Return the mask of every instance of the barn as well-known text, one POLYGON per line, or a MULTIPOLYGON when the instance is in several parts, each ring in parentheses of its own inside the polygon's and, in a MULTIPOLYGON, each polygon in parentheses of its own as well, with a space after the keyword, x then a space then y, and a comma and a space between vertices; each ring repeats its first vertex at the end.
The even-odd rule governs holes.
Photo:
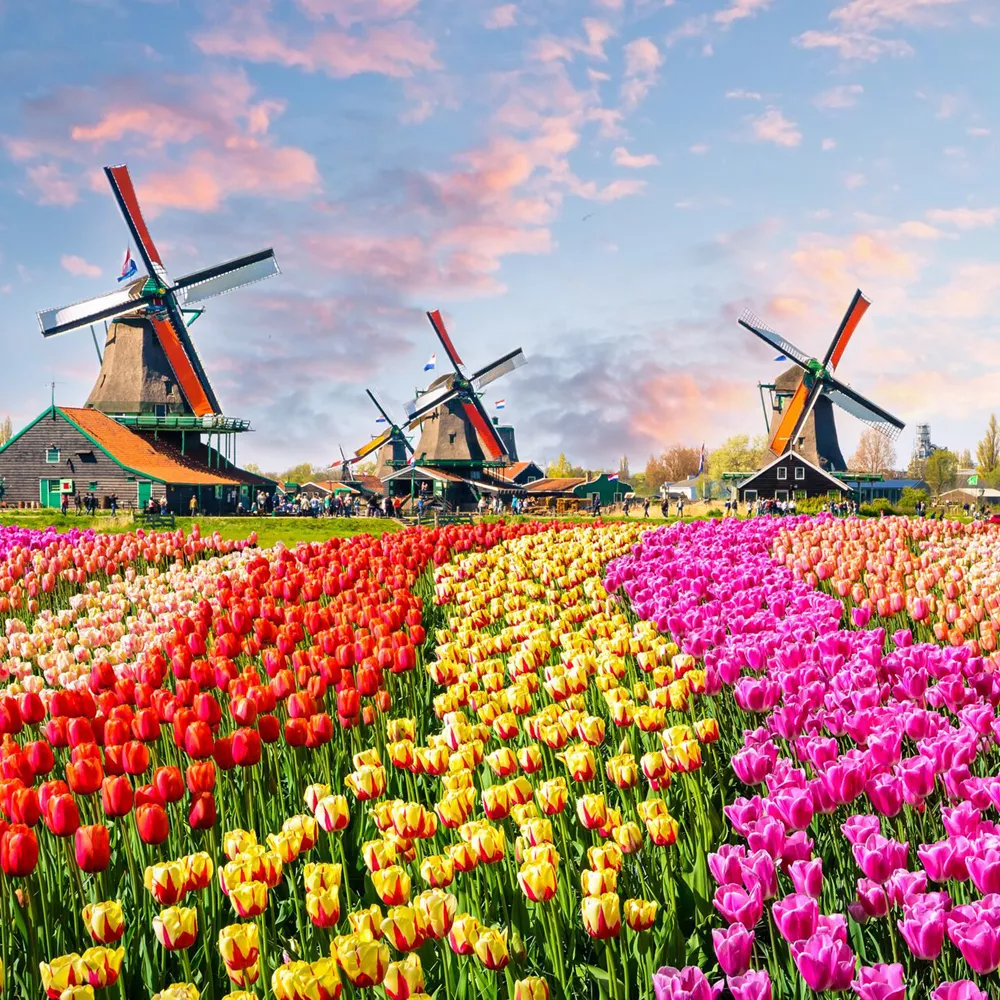
POLYGON ((63 407, 52 405, 0 449, 0 477, 5 486, 4 499, 7 506, 60 508, 64 495, 71 507, 86 494, 97 497, 98 506, 106 509, 115 495, 120 509, 144 508, 151 500, 165 498, 171 513, 187 513, 193 495, 201 513, 232 513, 241 502, 248 509, 259 492, 273 493, 274 482, 240 469, 193 435, 180 447, 173 435, 139 433, 96 409, 63 407))
POLYGON ((759 500, 773 499, 778 501, 801 500, 816 497, 848 498, 852 491, 848 485, 794 452, 788 452, 739 482, 735 487, 740 503, 753 503, 759 500))

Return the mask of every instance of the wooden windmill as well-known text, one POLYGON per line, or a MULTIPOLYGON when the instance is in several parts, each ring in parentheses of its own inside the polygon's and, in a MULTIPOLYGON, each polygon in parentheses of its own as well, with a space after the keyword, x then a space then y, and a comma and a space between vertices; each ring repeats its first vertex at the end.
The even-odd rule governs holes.
POLYGON ((395 423, 389 415, 388 409, 372 390, 366 388, 366 393, 380 415, 378 419, 388 425, 386 430, 359 448, 351 462, 357 463, 378 450, 375 475, 382 478, 408 463, 408 456, 413 454, 413 448, 402 427, 395 423))
POLYGON ((41 311, 38 316, 42 334, 46 338, 110 320, 99 377, 85 405, 112 414, 182 415, 208 419, 221 414, 221 408, 189 335, 186 315, 195 318, 203 311, 190 305, 280 273, 271 248, 170 280, 145 222, 126 166, 105 167, 105 172, 143 265, 139 268, 128 252, 120 281, 127 282, 121 290, 65 307, 41 311), (146 270, 132 281, 133 274, 146 270))
POLYGON ((869 300, 858 290, 822 361, 809 357, 748 311, 738 320, 742 326, 779 351, 781 357, 794 363, 775 381, 769 443, 770 454, 778 457, 792 450, 819 467, 829 471, 843 471, 846 467, 838 442, 833 412, 834 404, 891 439, 895 439, 905 424, 836 378, 834 374, 854 333, 870 304, 869 300))
POLYGON ((446 329, 439 310, 426 314, 454 370, 436 379, 425 392, 420 394, 405 407, 411 427, 423 419, 424 423, 416 452, 425 465, 503 465, 508 461, 510 448, 486 412, 479 397, 480 391, 501 377, 523 366, 526 362, 523 350, 517 348, 471 374, 467 374, 462 361, 446 329))

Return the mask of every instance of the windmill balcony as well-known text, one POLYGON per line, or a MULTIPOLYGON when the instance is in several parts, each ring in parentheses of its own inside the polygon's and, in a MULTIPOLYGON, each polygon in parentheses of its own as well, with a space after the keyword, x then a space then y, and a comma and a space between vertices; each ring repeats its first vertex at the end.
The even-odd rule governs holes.
POLYGON ((201 416, 171 414, 160 416, 152 414, 126 414, 113 417, 117 422, 128 427, 144 429, 196 431, 218 433, 237 433, 251 430, 249 420, 231 418, 216 414, 201 416))

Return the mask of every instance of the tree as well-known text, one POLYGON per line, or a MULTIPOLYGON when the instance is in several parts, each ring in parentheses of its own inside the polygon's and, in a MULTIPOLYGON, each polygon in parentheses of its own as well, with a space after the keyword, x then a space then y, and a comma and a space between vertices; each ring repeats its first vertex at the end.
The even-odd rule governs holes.
POLYGON ((659 457, 651 456, 646 466, 645 477, 647 487, 651 490, 658 490, 662 484, 681 481, 697 473, 700 459, 700 452, 697 448, 680 445, 675 445, 662 453, 659 457))
POLYGON ((377 468, 377 462, 373 459, 354 465, 355 475, 369 475, 374 476, 377 468))
POLYGON ((982 484, 992 486, 1000 472, 1000 431, 995 414, 991 414, 984 438, 977 444, 976 457, 976 469, 983 482, 982 484))
POLYGON ((955 453, 947 449, 938 449, 926 460, 925 479, 935 495, 945 492, 953 488, 959 466, 958 457, 955 453))
POLYGON ((631 475, 628 457, 627 455, 623 455, 619 462, 618 472, 620 481, 627 483, 631 482, 631 475))
POLYGON ((259 465, 255 463, 246 463, 243 467, 246 471, 256 475, 262 476, 265 475, 259 465))
POLYGON ((581 467, 572 465, 564 453, 560 453, 558 459, 554 462, 550 462, 546 468, 546 476, 549 478, 578 478, 585 477, 585 470, 581 467))
POLYGON ((284 482, 290 482, 301 484, 308 482, 315 478, 318 471, 320 476, 322 476, 322 470, 314 470, 313 466, 310 463, 306 462, 297 465, 287 470, 279 475, 278 479, 284 482))
POLYGON ((753 472, 760 468, 767 452, 767 440, 762 434, 751 438, 746 434, 731 436, 709 455, 707 465, 710 478, 717 481, 722 479, 724 472, 753 472))
POLYGON ((971 452, 969 448, 965 448, 961 454, 959 461, 960 461, 960 468, 969 468, 974 467, 971 452))
POLYGON ((5 416, 0 422, 0 447, 4 446, 10 441, 13 436, 12 422, 10 416, 5 416))
POLYGON ((895 450, 890 440, 873 428, 869 428, 862 435, 856 451, 848 461, 848 469, 854 472, 876 474, 888 472, 894 468, 896 459, 895 450))

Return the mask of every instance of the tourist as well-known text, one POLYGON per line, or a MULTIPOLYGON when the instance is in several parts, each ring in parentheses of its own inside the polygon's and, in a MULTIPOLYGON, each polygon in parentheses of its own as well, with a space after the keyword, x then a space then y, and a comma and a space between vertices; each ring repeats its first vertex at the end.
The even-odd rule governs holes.
POLYGON ((481 519, 485 514, 487 506, 487 501, 485 495, 480 495, 477 505, 477 511, 481 519))
POLYGON ((650 497, 645 497, 643 504, 643 514, 644 518, 649 518, 650 501, 650 497))
POLYGON ((68 495, 63 493, 61 500, 61 512, 64 517, 68 511, 68 495))

